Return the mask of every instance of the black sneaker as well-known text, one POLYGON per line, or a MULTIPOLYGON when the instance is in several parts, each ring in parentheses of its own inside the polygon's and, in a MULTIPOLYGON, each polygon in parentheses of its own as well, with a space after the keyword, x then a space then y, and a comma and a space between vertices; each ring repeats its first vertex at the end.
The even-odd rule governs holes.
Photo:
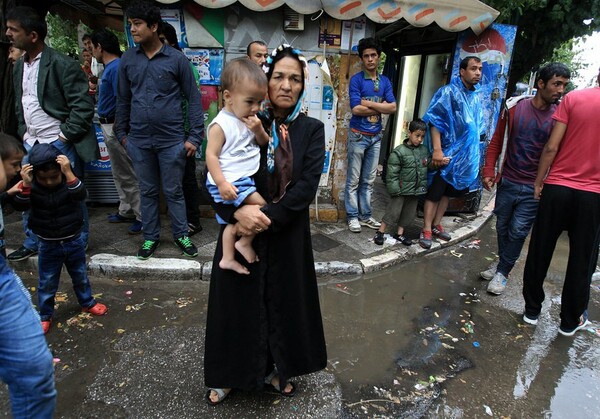
POLYGON ((145 260, 151 257, 159 245, 160 242, 157 240, 158 241, 149 240, 145 240, 141 247, 138 251, 137 256, 138 259, 145 260))
POLYGON ((8 255, 7 258, 10 261, 19 261, 24 260, 38 253, 37 249, 33 250, 34 249, 29 249, 23 246, 20 247, 20 248, 13 252, 8 255))
POLYGON ((198 253, 197 247, 194 245, 188 236, 183 236, 174 240, 175 244, 182 250, 183 255, 190 257, 197 257, 198 253))
POLYGON ((196 234, 202 231, 203 228, 202 227, 199 223, 194 224, 192 223, 188 223, 188 237, 191 237, 196 234))
POLYGON ((384 233, 377 231, 375 235, 373 240, 375 244, 379 245, 383 245, 384 241, 384 233))
POLYGON ((403 235, 394 234, 392 237, 399 242, 407 246, 411 246, 412 244, 412 240, 407 238, 403 235))

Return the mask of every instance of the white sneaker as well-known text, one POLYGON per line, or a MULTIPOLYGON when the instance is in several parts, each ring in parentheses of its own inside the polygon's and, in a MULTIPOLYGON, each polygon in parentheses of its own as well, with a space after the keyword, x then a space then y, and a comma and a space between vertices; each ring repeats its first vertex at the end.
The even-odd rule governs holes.
POLYGON ((498 266, 498 262, 492 262, 494 263, 490 264, 486 271, 481 271, 480 273, 480 277, 485 280, 489 281, 492 280, 496 272, 497 266, 498 266))
POLYGON ((377 221, 372 217, 371 217, 366 220, 359 220, 360 225, 362 225, 372 229, 379 229, 379 228, 381 225, 381 223, 377 221))
POLYGON ((497 271, 490 283, 488 284, 487 291, 489 293, 497 295, 501 295, 506 287, 507 278, 502 274, 497 271))
POLYGON ((350 231, 356 233, 360 233, 361 231, 361 226, 357 218, 353 218, 348 220, 348 227, 350 231))

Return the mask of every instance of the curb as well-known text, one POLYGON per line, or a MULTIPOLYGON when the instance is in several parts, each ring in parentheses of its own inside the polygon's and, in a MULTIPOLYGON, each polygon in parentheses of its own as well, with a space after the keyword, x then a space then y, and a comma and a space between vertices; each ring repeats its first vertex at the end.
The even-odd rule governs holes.
MULTIPOLYGON (((122 256, 105 253, 101 253, 91 256, 88 266, 89 275, 138 280, 194 280, 209 281, 212 269, 212 261, 200 262, 192 260, 173 258, 151 258, 147 260, 140 260, 133 256, 122 256)), ((495 194, 493 194, 484 208, 465 225, 453 231, 453 239, 448 242, 440 243, 434 241, 431 249, 424 249, 417 245, 399 249, 391 246, 387 247, 376 255, 353 262, 333 261, 319 261, 314 263, 317 276, 338 275, 361 275, 376 272, 403 263, 421 255, 428 254, 453 245, 477 234, 490 218, 492 214, 495 194)), ((11 263, 14 267, 25 270, 37 271, 37 257, 32 257, 26 260, 11 263)))

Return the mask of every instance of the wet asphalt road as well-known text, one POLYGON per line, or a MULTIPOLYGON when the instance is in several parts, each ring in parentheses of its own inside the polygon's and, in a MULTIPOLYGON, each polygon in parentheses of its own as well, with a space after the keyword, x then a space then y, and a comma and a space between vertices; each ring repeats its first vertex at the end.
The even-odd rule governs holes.
MULTIPOLYGON (((586 331, 571 338, 557 336, 560 290, 565 263, 566 243, 560 244, 547 281, 547 301, 538 327, 523 326, 520 317, 523 307, 520 291, 523 260, 519 260, 504 296, 496 297, 485 294, 486 283, 477 277, 494 256, 495 238, 491 222, 480 234, 481 242, 469 241, 372 276, 320 278, 321 304, 330 360, 326 370, 297 380, 299 391, 295 398, 282 398, 272 393, 234 393, 221 407, 208 407, 203 399, 202 361, 208 284, 200 281, 172 282, 91 278, 95 295, 111 309, 102 319, 80 314, 67 277, 62 281, 54 323, 47 339, 56 360, 56 378, 59 395, 56 417, 73 418, 104 417, 116 418, 281 417, 446 417, 451 418, 492 417, 599 417, 600 395, 600 337, 586 331)), ((589 313, 592 321, 600 316, 600 284, 593 283, 589 313)), ((7 391, 0 389, 0 416, 8 416, 7 391)), ((36 287, 35 273, 21 272, 27 286, 36 287)))

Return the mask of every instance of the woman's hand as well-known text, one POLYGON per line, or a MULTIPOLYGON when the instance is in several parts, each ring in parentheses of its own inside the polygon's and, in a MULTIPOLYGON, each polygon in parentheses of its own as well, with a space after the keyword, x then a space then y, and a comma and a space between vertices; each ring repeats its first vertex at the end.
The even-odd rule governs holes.
POLYGON ((238 229, 238 234, 246 236, 259 233, 267 229, 271 223, 271 221, 260 209, 260 205, 244 205, 236 210, 233 217, 238 221, 237 225, 238 229))

